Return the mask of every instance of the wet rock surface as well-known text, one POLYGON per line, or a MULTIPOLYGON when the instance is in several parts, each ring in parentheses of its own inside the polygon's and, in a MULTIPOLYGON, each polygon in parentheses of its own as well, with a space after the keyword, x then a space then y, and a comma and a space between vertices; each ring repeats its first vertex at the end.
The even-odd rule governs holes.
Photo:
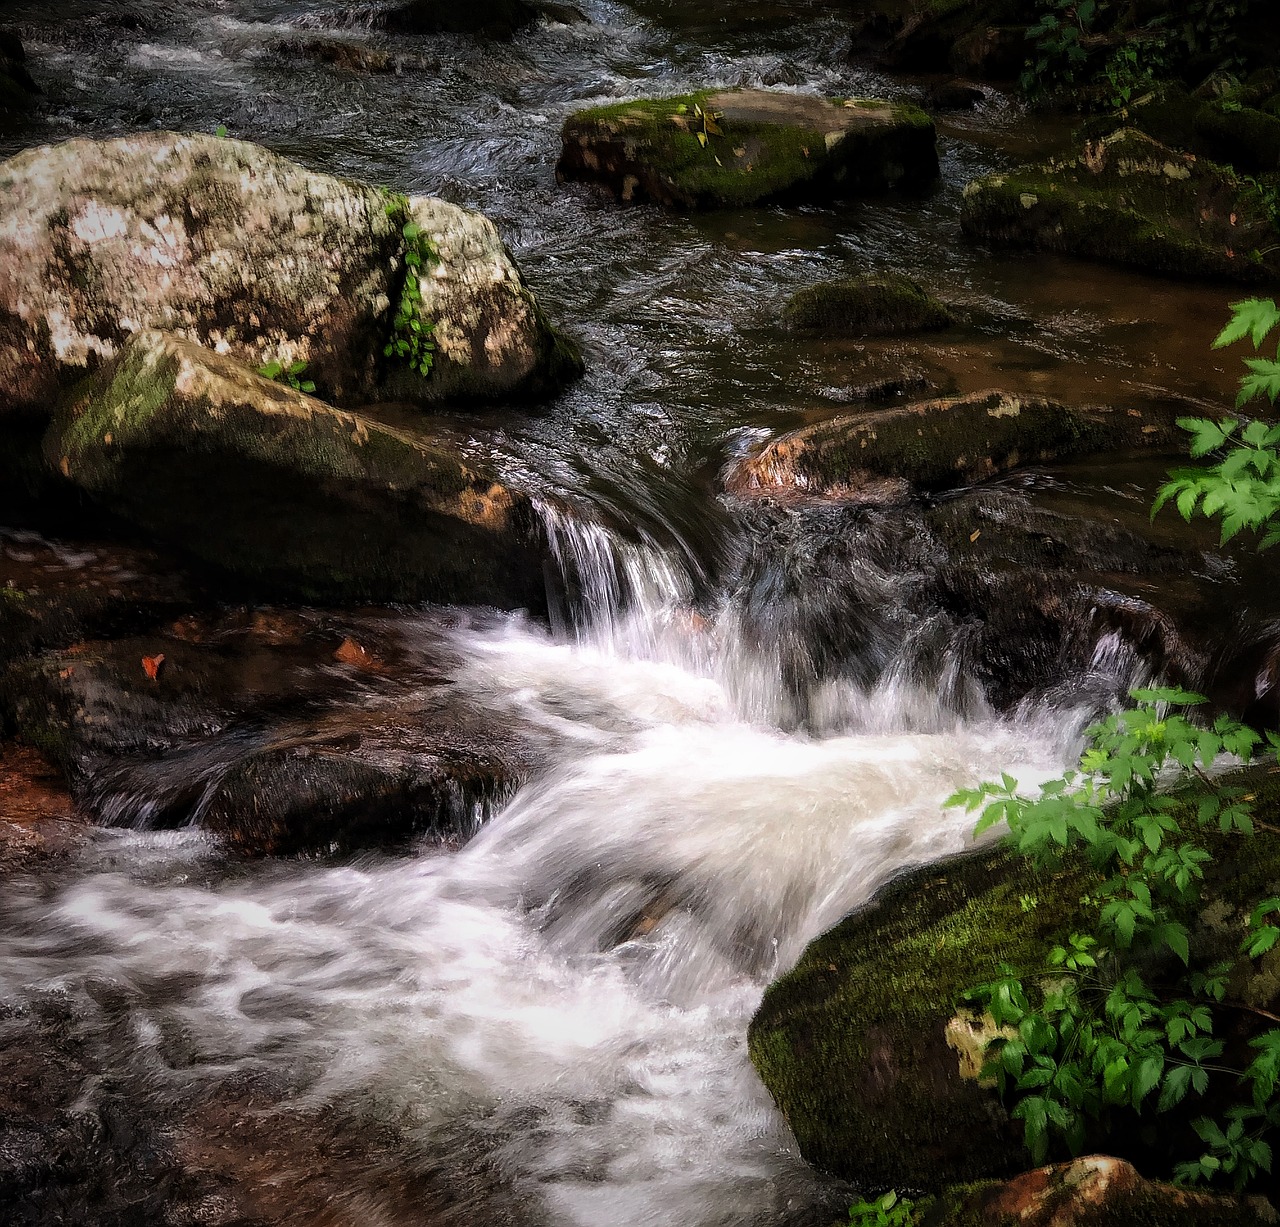
POLYGON ((448 841, 466 841, 489 812, 545 764, 546 739, 512 712, 491 710, 448 680, 457 663, 431 623, 263 609, 187 617, 139 636, 87 642, 13 663, 0 680, 0 701, 17 736, 41 748, 62 769, 88 814, 108 825, 165 827, 193 825, 221 836, 230 846, 251 855, 348 850, 429 834, 448 841))
POLYGON ((1274 1210, 1263 1200, 1217 1196, 1144 1179, 1130 1163, 1109 1156, 1089 1155, 1064 1163, 1032 1170, 1002 1183, 988 1183, 943 1196, 923 1213, 921 1227, 1063 1227, 1124 1227, 1145 1222, 1168 1227, 1256 1227, 1275 1221, 1274 1210))
POLYGON ((1135 129, 1122 129, 1085 146, 1077 155, 974 181, 965 188, 961 222, 967 236, 979 240, 1071 254, 1173 276, 1219 278, 1251 284, 1273 281, 1280 271, 1280 253, 1275 226, 1260 199, 1234 171, 1163 145, 1135 129))
POLYGON ((47 463, 100 504, 151 534, 219 568, 253 588, 346 603, 399 599, 541 608, 546 598, 534 515, 528 497, 509 489, 423 423, 403 430, 366 414, 344 411, 256 374, 232 359, 165 333, 141 333, 63 408, 44 441, 47 463))
POLYGON ((39 147, 0 163, 0 410, 49 411, 61 387, 117 355, 132 332, 164 327, 256 366, 264 362, 303 363, 320 393, 344 405, 378 398, 389 379, 397 397, 420 400, 541 393, 581 370, 575 352, 554 334, 489 219, 438 199, 415 197, 403 218, 385 192, 311 171, 248 142, 163 132, 39 147), (434 243, 438 256, 420 276, 422 318, 435 323, 436 363, 430 379, 389 367, 383 353, 404 276, 401 228, 415 222, 434 243))
POLYGON ((1022 466, 1138 447, 1171 448, 1179 436, 1176 409, 1073 407, 1040 397, 992 391, 961 397, 950 397, 831 419, 780 437, 730 471, 726 484, 738 495, 764 494, 783 499, 826 499, 877 502, 901 500, 917 490, 936 491, 981 481, 1022 466))
POLYGON ((865 99, 833 100, 766 90, 738 89, 630 102, 579 112, 565 122, 557 177, 602 183, 626 203, 647 199, 673 208, 708 209, 745 206, 783 198, 825 200, 895 188, 923 189, 937 178, 938 166, 933 123, 923 112, 905 105, 865 99))
POLYGON ((27 110, 40 92, 39 87, 29 70, 25 48, 19 36, 11 30, 0 28, 0 117, 27 110))
POLYGON ((73 802, 60 775, 40 754, 29 747, 0 742, 0 880, 17 870, 66 856, 86 839, 86 819, 73 802))

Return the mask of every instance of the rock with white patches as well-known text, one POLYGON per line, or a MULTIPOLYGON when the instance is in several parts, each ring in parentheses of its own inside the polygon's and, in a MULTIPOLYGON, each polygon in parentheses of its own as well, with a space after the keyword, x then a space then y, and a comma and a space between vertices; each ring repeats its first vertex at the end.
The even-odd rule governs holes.
POLYGON ((576 352, 553 331, 492 223, 481 215, 432 198, 398 199, 369 186, 313 172, 253 144, 209 136, 151 132, 105 141, 79 140, 28 150, 0 164, 0 416, 8 411, 50 412, 62 389, 116 356, 133 332, 161 328, 251 364, 304 362, 319 392, 336 404, 357 404, 388 397, 421 401, 533 396, 551 391, 580 370, 576 352), (384 354, 406 270, 402 226, 414 220, 434 243, 439 258, 423 271, 421 317, 437 327, 436 367, 426 379, 384 354))

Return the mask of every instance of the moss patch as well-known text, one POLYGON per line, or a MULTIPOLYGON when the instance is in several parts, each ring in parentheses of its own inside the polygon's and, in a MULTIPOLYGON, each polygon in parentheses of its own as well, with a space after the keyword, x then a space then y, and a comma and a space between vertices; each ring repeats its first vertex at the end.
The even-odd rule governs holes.
POLYGON ((950 312, 942 303, 925 292, 918 284, 903 276, 891 273, 840 279, 806 287, 791 298, 783 312, 784 323, 797 330, 836 336, 869 336, 892 335, 945 328, 954 322, 950 312))
POLYGON ((1251 284, 1280 276, 1280 235, 1256 195, 1230 170, 1170 149, 1137 130, 1125 129, 1085 146, 1077 156, 973 182, 965 188, 961 225, 969 237, 1005 244, 1052 250, 1170 275, 1227 279, 1251 284))

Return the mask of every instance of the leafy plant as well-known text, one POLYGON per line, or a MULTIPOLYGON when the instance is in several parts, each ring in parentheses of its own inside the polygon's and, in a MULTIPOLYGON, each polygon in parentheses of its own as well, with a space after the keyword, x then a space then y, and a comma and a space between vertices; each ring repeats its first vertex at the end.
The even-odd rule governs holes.
MULTIPOLYGON (((1280 1123, 1280 1104, 1273 1101, 1280 1070, 1280 1028, 1251 1040, 1257 1055, 1243 1071, 1224 1065, 1225 1044, 1215 1035, 1216 1009, 1225 999, 1227 966, 1193 967, 1190 928, 1211 854, 1202 835, 1213 827, 1225 835, 1250 836, 1254 828, 1247 795, 1215 783, 1207 770, 1223 752, 1248 761, 1262 740, 1256 732, 1224 716, 1203 728, 1175 709, 1204 702, 1200 696, 1173 689, 1134 690, 1134 707, 1110 715, 1087 731, 1087 744, 1078 766, 1026 796, 1010 775, 955 794, 948 802, 981 813, 977 833, 1004 820, 1013 846, 1039 868, 1059 869, 1068 858, 1083 858, 1100 883, 1080 904, 1095 914, 1091 928, 1070 933, 1047 951, 1043 966, 1029 970, 1002 965, 995 980, 970 989, 969 1000, 990 1015, 1001 1032, 987 1047, 985 1072, 1013 1102, 1011 1115, 1023 1123, 1025 1143, 1035 1162, 1043 1162, 1055 1141, 1079 1154, 1091 1129, 1107 1129, 1121 1113, 1167 1112, 1187 1099, 1205 1096, 1212 1077, 1234 1077, 1246 1095, 1218 1121, 1202 1116, 1194 1125, 1207 1148, 1199 1159, 1178 1166, 1175 1175, 1183 1181, 1228 1177, 1240 1189, 1272 1163, 1266 1134, 1280 1123), (1172 798, 1159 788, 1171 772, 1192 783, 1191 795, 1172 798)), ((1280 942, 1280 898, 1257 906, 1239 955, 1258 958, 1280 942)))
POLYGON ((1041 0, 1039 19, 1027 29, 1026 36, 1034 45, 1034 53, 1026 62, 1020 82, 1025 93, 1034 98, 1057 92, 1075 82, 1089 58, 1084 41, 1093 31, 1093 25, 1100 8, 1098 0, 1041 0))
MULTIPOLYGON (((1225 543, 1246 529, 1263 534, 1258 547, 1263 550, 1280 541, 1280 527, 1274 523, 1280 511, 1280 428, 1258 420, 1244 423, 1230 418, 1217 422, 1207 419, 1181 418, 1177 424, 1191 435, 1190 453, 1194 459, 1218 453, 1222 457, 1208 467, 1176 469, 1159 492, 1153 507, 1152 516, 1171 500, 1187 522, 1197 513, 1209 518, 1221 517, 1221 541, 1225 543)), ((1214 341, 1214 348, 1223 348, 1249 338, 1257 351, 1280 323, 1280 310, 1274 300, 1249 299, 1233 304, 1233 318, 1214 341)), ((1237 408, 1259 399, 1274 403, 1280 394, 1280 347, 1274 359, 1263 356, 1245 359, 1246 374, 1241 377, 1237 408)))
POLYGON ((917 1220, 915 1206, 911 1199, 899 1197, 896 1191, 890 1190, 874 1201, 861 1201, 849 1207, 849 1219, 853 1227, 914 1227, 917 1220))
POLYGON ((384 348, 384 356, 400 358, 412 369, 424 377, 430 375, 434 362, 433 323, 422 317, 421 275, 438 259, 438 253, 431 239, 411 217, 408 198, 392 193, 386 203, 386 215, 400 225, 404 274, 389 341, 384 348))
POLYGON ((286 383, 295 390, 308 394, 314 394, 316 386, 314 382, 304 378, 308 365, 307 361, 298 360, 287 366, 278 361, 273 360, 257 368, 257 373, 267 379, 286 383))

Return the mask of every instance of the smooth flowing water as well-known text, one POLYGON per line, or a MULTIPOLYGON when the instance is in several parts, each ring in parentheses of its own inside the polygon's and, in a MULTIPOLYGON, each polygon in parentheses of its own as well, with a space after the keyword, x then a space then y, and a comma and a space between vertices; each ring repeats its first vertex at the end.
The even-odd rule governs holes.
MULTIPOLYGON (((458 851, 424 845, 403 857, 244 866, 196 832, 105 832, 58 874, 9 882, 0 904, 0 1027, 10 1039, 58 1010, 102 1071, 82 1088, 84 1112, 115 1091, 174 1121, 211 1094, 245 1095, 245 1115, 276 1139, 296 1120, 338 1119, 346 1136, 390 1149, 396 1167, 447 1187, 446 1210, 419 1205, 378 1166, 299 1157, 306 1182, 342 1174, 325 1221, 693 1225, 797 1222, 839 1196, 803 1163, 746 1058, 745 1028, 766 984, 816 936, 902 868, 968 847, 971 819, 940 804, 954 788, 1006 768, 1029 785, 1062 769, 1097 698, 1071 689, 1002 717, 988 708, 944 625, 920 620, 904 596, 913 581, 853 547, 843 586, 863 594, 870 614, 849 668, 825 670, 808 624, 768 611, 820 602, 822 592, 744 581, 755 547, 715 499, 721 467, 768 433, 838 410, 861 384, 896 375, 945 391, 1012 385, 1073 400, 1222 400, 1235 377, 1205 357, 1230 293, 965 247, 956 227, 963 182, 1052 139, 999 98, 942 128, 943 182, 932 198, 689 218, 618 208, 589 191, 554 184, 559 122, 582 103, 718 83, 899 96, 912 89, 846 64, 842 12, 822 4, 712 6, 587 0, 587 25, 542 24, 503 46, 456 38, 387 40, 335 6, 309 2, 84 5, 79 23, 23 0, 9 8, 47 77, 49 116, 2 146, 152 125, 210 131, 219 124, 317 167, 479 206, 496 219, 554 316, 585 343, 588 377, 540 414, 501 408, 451 422, 539 495, 567 596, 547 630, 517 617, 463 619, 449 631, 459 686, 554 733, 558 758, 458 851), (774 326, 789 291, 840 271, 889 267, 916 274, 967 312, 968 323, 935 344, 796 342, 774 326), (396 52, 399 72, 345 72, 295 56, 284 43, 319 33, 396 52)), ((1098 634, 1090 668, 1110 694, 1142 668, 1116 635, 1098 634)), ((264 1178, 282 1182, 287 1155, 264 1178)))

